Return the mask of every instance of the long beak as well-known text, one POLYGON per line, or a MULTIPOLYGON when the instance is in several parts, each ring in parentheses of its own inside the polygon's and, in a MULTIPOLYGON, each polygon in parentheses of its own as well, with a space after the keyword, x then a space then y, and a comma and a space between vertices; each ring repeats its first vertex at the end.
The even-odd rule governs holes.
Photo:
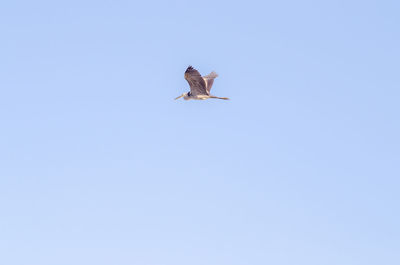
POLYGON ((183 94, 179 96, 174 99, 176 100, 184 96, 186 94, 183 94))

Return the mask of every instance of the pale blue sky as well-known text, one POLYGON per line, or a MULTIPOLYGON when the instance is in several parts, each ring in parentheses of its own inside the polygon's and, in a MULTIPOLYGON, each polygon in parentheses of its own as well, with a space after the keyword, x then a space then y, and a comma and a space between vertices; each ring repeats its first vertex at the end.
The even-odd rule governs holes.
POLYGON ((85 265, 89 264, 154 265, 339 265, 400 264, 400 180, 399 102, 400 98, 400 5, 397 1, 150 1, 3 1, 0 6, 0 265, 85 265), (214 69, 219 75, 213 86, 214 95, 230 97, 230 101, 174 101, 173 98, 189 90, 183 74, 189 63, 205 75, 214 69))

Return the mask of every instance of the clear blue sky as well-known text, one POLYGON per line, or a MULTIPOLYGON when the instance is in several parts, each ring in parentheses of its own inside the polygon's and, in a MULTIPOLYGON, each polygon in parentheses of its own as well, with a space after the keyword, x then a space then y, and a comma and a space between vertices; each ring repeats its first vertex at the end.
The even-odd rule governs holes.
POLYGON ((141 1, 3 1, 0 6, 0 265, 88 265, 128 264, 149 265, 339 265, 400 264, 400 150, 400 91, 400 5, 397 1, 141 1), (232 100, 176 101, 172 99, 189 89, 182 75, 189 63, 205 75, 214 69, 219 75, 213 86, 213 93, 232 100))

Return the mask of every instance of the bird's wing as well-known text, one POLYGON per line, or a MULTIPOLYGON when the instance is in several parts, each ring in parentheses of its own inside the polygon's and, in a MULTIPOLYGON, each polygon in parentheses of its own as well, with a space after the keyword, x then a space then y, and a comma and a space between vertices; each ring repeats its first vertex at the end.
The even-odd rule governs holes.
POLYGON ((208 93, 209 94, 215 78, 218 77, 218 74, 213 71, 209 74, 205 76, 203 76, 203 78, 206 84, 206 89, 208 93))
POLYGON ((198 71, 191 66, 189 66, 186 70, 184 76, 188 83, 189 83, 190 89, 190 93, 193 95, 208 95, 208 93, 206 87, 206 83, 198 71))

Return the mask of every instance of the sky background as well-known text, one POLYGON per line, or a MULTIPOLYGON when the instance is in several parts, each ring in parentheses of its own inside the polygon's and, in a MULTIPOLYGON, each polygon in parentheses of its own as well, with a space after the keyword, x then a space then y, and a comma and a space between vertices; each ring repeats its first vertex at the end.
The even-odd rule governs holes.
POLYGON ((400 264, 400 139, 400 84, 400 1, 171 1, 70 1, 2 1, 0 7, 0 265, 85 265, 89 264, 188 265, 322 265, 400 264), (219 74, 212 91, 217 96, 228 97, 232 100, 185 101, 172 99, 189 89, 183 75, 187 65, 192 65, 204 75, 214 70, 219 74))

